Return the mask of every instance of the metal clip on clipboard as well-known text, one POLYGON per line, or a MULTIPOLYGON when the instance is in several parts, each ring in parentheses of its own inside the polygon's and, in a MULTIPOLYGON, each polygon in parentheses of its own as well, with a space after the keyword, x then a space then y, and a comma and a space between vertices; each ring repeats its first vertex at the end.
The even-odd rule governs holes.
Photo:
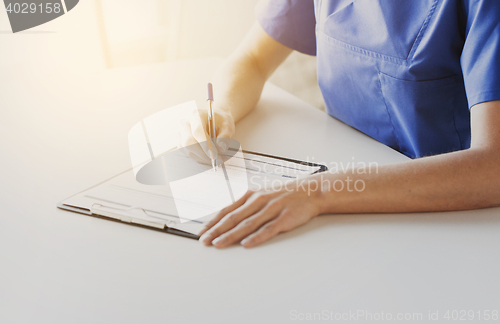
POLYGON ((163 229, 167 226, 175 224, 175 221, 172 221, 150 215, 144 209, 140 207, 131 207, 123 209, 102 205, 103 204, 94 203, 91 207, 90 212, 95 215, 101 216, 118 220, 122 222, 142 225, 150 227, 154 227, 159 229, 163 229), (162 223, 150 221, 141 218, 140 217, 155 218, 161 219, 162 223))

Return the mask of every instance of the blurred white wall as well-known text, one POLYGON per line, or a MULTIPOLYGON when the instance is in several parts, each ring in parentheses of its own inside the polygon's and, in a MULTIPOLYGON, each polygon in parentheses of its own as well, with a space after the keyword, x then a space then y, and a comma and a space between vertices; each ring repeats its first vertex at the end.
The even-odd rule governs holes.
MULTIPOLYGON (((66 69, 72 70, 74 75, 85 76, 88 71, 98 71, 106 67, 112 68, 191 59, 215 56, 226 57, 236 48, 255 20, 254 8, 259 0, 83 0, 75 9, 62 17, 51 22, 23 32, 25 36, 11 34, 8 19, 5 11, 0 10, 0 32, 3 37, 3 50, 15 45, 26 46, 27 50, 21 54, 2 50, 0 67, 12 67, 16 61, 21 65, 26 56, 35 51, 45 67, 51 69, 50 61, 64 62, 66 69), (52 33, 64 24, 63 32, 52 33), (37 33, 38 37, 28 37, 37 33), (68 44, 63 48, 59 44, 68 44)), ((316 81, 315 58, 294 52, 272 77, 270 81, 317 107, 322 108, 324 104, 316 81)))
MULTIPOLYGON (((255 20, 254 9, 259 0, 114 0, 96 0, 102 11, 103 26, 109 48, 105 49, 110 59, 110 67, 132 66, 151 63, 193 59, 214 56, 227 57, 236 47, 243 38, 255 20)), ((316 79, 316 58, 294 52, 275 73, 271 79, 272 82, 317 107, 323 110, 324 104, 316 79)))
POLYGON ((105 33, 109 44, 109 50, 113 67, 125 66, 156 62, 191 59, 212 56, 226 57, 232 52, 247 32, 254 21, 254 8, 258 0, 149 0, 142 1, 135 0, 98 0, 102 9, 105 33))

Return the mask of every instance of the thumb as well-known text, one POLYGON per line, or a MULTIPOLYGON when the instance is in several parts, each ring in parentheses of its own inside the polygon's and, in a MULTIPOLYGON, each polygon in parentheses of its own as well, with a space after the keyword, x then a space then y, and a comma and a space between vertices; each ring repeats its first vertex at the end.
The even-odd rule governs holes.
POLYGON ((217 139, 217 147, 220 153, 224 153, 228 150, 231 145, 231 136, 233 135, 234 131, 233 129, 223 128, 222 128, 220 133, 218 134, 217 139))

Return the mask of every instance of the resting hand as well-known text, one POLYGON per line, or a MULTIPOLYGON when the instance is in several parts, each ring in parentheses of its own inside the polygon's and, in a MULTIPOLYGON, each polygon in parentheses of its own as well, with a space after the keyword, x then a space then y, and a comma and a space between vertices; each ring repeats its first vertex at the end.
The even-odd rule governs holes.
POLYGON ((209 222, 201 233, 200 241, 207 246, 212 244, 218 248, 224 248, 240 241, 244 247, 252 247, 262 243, 282 232, 289 231, 304 224, 314 217, 322 213, 321 191, 311 191, 298 187, 290 190, 286 188, 279 191, 249 191, 240 199, 222 210, 209 222))

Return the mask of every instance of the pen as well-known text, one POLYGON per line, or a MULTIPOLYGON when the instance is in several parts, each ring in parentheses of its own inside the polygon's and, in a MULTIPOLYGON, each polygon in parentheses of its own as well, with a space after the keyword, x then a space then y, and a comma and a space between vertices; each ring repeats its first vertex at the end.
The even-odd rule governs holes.
POLYGON ((209 134, 208 132, 209 138, 208 142, 212 166, 214 171, 217 171, 216 156, 214 156, 215 152, 212 148, 213 145, 216 150, 214 142, 216 138, 215 121, 215 116, 214 116, 212 104, 214 100, 213 97, 213 88, 211 83, 208 83, 208 98, 207 100, 209 104, 208 107, 208 122, 209 134))

